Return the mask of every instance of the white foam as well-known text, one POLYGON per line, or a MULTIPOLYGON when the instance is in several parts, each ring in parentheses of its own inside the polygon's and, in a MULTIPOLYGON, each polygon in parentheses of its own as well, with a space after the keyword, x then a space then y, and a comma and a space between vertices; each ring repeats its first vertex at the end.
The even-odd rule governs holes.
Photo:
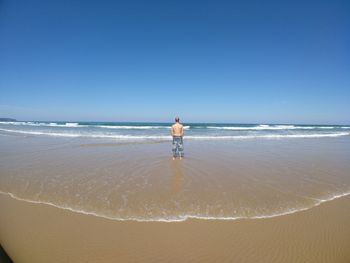
MULTIPOLYGON (((139 125, 141 126, 127 125, 84 125, 87 127, 92 127, 110 129, 117 129, 138 130, 158 129, 169 129, 172 127, 168 126, 147 126, 139 125)), ((184 126, 184 129, 188 129, 191 127, 189 126, 184 126)), ((80 126, 82 126, 81 124, 80 126)))
POLYGON ((75 127, 79 126, 79 123, 66 123, 65 126, 70 127, 75 127))
POLYGON ((30 123, 28 122, 0 122, 0 124, 4 124, 19 125, 25 125, 25 123, 30 123))
MULTIPOLYGON (((89 124, 69 123, 62 124, 53 122, 49 123, 43 122, 0 122, 0 124, 18 125, 29 126, 36 126, 40 127, 44 126, 49 127, 58 127, 77 128, 92 127, 96 128, 117 129, 133 129, 137 130, 158 129, 170 129, 170 126, 165 126, 137 125, 103 125, 89 124)), ((184 129, 188 129, 191 127, 189 126, 184 126, 184 129)))
POLYGON ((344 133, 333 133, 313 134, 274 134, 256 135, 228 136, 186 136, 187 139, 191 139, 210 140, 215 139, 228 140, 233 139, 231 140, 252 139, 273 139, 294 138, 321 138, 334 137, 345 136, 350 135, 347 133, 342 132, 344 133))
POLYGON ((124 140, 133 139, 168 139, 172 137, 168 136, 152 136, 122 135, 101 134, 94 134, 74 133, 64 133, 50 132, 46 132, 28 131, 18 130, 0 129, 0 131, 3 131, 7 132, 24 134, 29 135, 41 135, 59 137, 76 137, 95 138, 99 138, 120 139, 126 139, 124 140))
POLYGON ((81 125, 78 123, 69 123, 61 124, 53 122, 49 123, 43 122, 0 122, 0 124, 5 124, 26 126, 36 126, 43 127, 41 126, 54 127, 85 127, 88 125, 81 125))
POLYGON ((76 209, 68 206, 58 205, 51 202, 43 201, 32 200, 19 197, 12 193, 8 192, 4 192, 0 190, 0 194, 7 195, 14 199, 30 203, 47 205, 77 213, 94 216, 111 220, 120 221, 125 221, 148 222, 180 222, 185 221, 190 219, 209 220, 227 220, 250 219, 263 219, 277 217, 292 214, 303 211, 308 210, 312 208, 320 205, 326 202, 350 195, 350 192, 345 192, 340 194, 336 194, 327 199, 318 199, 313 206, 295 209, 295 208, 286 209, 286 211, 284 212, 267 215, 251 216, 252 217, 242 216, 238 216, 232 217, 228 216, 224 217, 220 216, 216 217, 215 216, 185 215, 174 216, 170 218, 169 217, 159 218, 146 218, 132 217, 124 218, 108 216, 104 215, 91 211, 87 211, 80 209, 76 209))
POLYGON ((90 126, 102 128, 115 129, 161 129, 168 128, 170 127, 162 126, 119 126, 121 125, 117 126, 113 125, 114 126, 104 125, 90 125, 90 126))
MULTIPOLYGON (((109 125, 87 124, 82 124, 71 122, 73 123, 68 122, 63 124, 54 122, 49 123, 45 122, 0 122, 0 124, 17 125, 45 127, 55 127, 78 128, 84 128, 89 127, 93 128, 114 129, 124 129, 137 130, 160 129, 170 129, 170 126, 150 125, 109 125)), ((350 129, 350 127, 348 126, 339 127, 335 126, 307 126, 285 125, 274 125, 260 124, 262 125, 251 126, 253 127, 241 126, 195 126, 192 128, 199 129, 206 129, 229 130, 241 131, 258 130, 256 131, 263 130, 303 130, 326 129, 335 129, 339 128, 346 129, 350 129)), ((190 126, 183 126, 186 130, 190 129, 190 126)))
MULTIPOLYGON (((124 140, 171 140, 171 136, 161 135, 125 135, 111 134, 77 133, 67 133, 47 132, 15 130, 5 129, 0 128, 0 131, 3 131, 13 133, 17 133, 29 135, 41 135, 59 137, 73 137, 96 138, 117 139, 124 140)), ((309 134, 276 134, 254 135, 248 135, 220 136, 200 136, 202 135, 194 136, 186 136, 185 139, 202 140, 233 140, 256 139, 272 139, 295 138, 323 138, 332 137, 347 136, 350 134, 346 132, 340 133, 331 133, 309 134)))
POLYGON ((249 130, 304 130, 323 129, 334 129, 337 127, 331 126, 304 126, 284 125, 272 125, 274 126, 268 125, 260 125, 251 127, 241 126, 208 126, 207 128, 211 129, 226 130, 236 130, 240 131, 249 130))

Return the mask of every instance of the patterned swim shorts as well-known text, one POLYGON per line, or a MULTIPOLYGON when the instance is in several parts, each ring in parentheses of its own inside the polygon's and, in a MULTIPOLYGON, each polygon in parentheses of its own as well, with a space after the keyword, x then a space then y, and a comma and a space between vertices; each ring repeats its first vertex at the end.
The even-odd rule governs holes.
POLYGON ((181 136, 173 136, 172 149, 173 155, 174 157, 178 156, 182 157, 184 156, 183 149, 184 151, 183 142, 183 137, 181 136))

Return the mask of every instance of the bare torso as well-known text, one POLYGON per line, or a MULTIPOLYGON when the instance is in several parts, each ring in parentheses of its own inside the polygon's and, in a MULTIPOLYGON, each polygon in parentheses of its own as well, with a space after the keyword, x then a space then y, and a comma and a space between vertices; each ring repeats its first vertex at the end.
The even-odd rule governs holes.
POLYGON ((172 125, 171 131, 171 135, 174 136, 182 136, 184 135, 183 126, 183 125, 179 123, 176 123, 172 125))

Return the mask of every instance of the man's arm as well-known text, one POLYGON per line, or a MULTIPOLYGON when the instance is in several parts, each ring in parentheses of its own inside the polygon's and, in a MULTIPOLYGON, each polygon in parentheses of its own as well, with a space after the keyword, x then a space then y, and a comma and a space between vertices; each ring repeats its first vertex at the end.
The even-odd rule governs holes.
POLYGON ((171 136, 174 136, 174 127, 172 125, 171 130, 171 136))
POLYGON ((182 125, 181 126, 181 136, 184 136, 184 129, 182 125))

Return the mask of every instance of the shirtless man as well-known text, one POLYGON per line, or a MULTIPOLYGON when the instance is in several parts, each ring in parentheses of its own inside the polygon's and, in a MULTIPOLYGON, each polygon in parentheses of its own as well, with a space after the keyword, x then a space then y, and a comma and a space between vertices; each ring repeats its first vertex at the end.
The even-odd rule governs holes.
POLYGON ((173 138, 172 148, 173 154, 173 160, 175 160, 176 156, 179 156, 181 161, 184 154, 183 153, 183 141, 184 131, 182 123, 181 125, 179 117, 176 117, 175 120, 175 124, 172 125, 171 130, 171 134, 173 138))

